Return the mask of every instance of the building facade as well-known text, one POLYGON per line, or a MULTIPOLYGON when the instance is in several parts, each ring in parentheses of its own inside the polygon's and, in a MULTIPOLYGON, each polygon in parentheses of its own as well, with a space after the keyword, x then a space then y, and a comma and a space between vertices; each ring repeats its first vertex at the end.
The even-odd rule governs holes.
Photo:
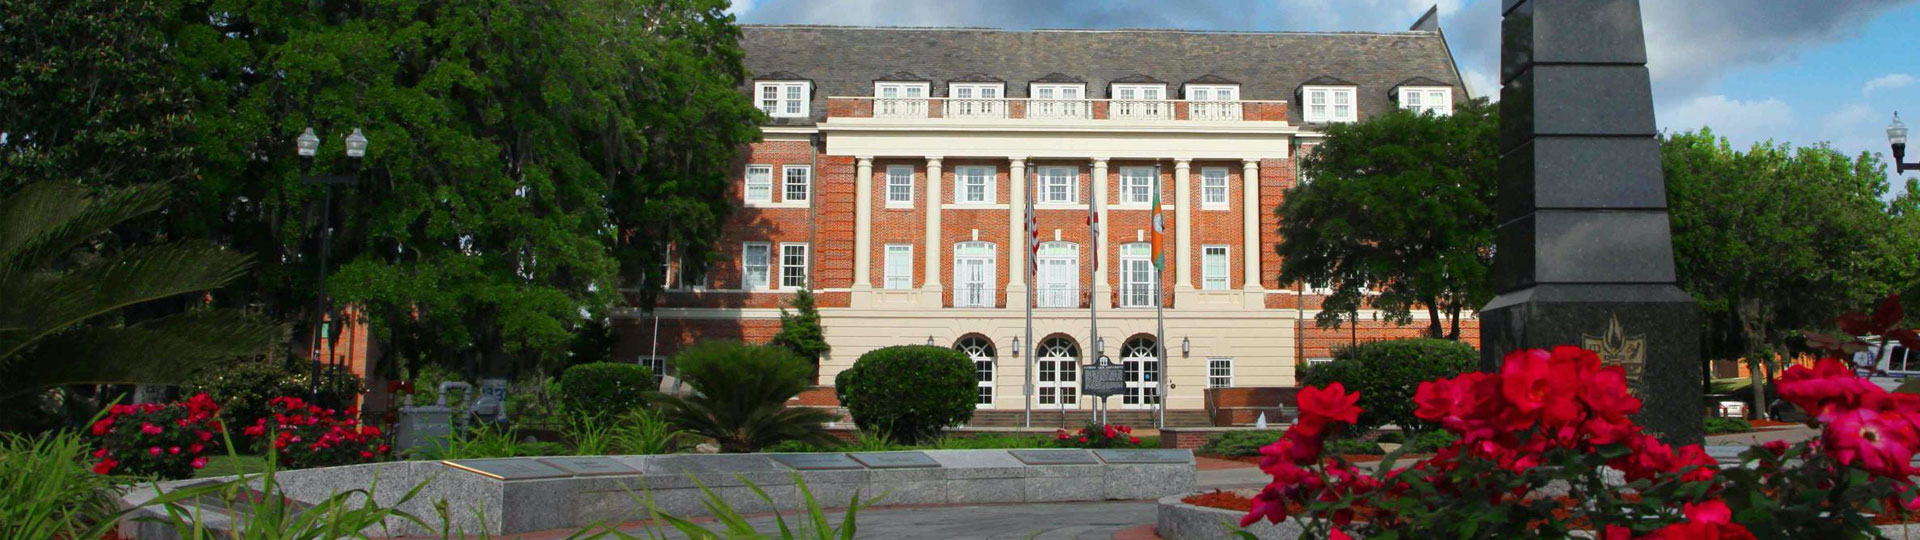
POLYGON ((1032 352, 1035 409, 1089 409, 1093 402, 1078 395, 1078 366, 1102 354, 1127 366, 1129 392, 1108 402, 1114 410, 1154 408, 1160 401, 1158 377, 1167 376, 1169 410, 1201 410, 1206 387, 1293 386, 1297 366, 1328 356, 1336 344, 1421 334, 1424 319, 1407 328, 1375 323, 1322 331, 1312 323, 1321 299, 1309 286, 1279 282, 1275 209, 1298 178, 1296 162, 1330 123, 1356 121, 1400 107, 1447 114, 1467 96, 1447 44, 1430 16, 1403 33, 1264 33, 745 26, 742 41, 752 79, 745 90, 769 116, 763 139, 745 150, 731 196, 738 204, 704 276, 669 267, 670 285, 655 311, 632 311, 616 321, 621 343, 615 353, 671 372, 664 359, 688 343, 710 338, 763 342, 778 331, 780 310, 800 288, 815 291, 831 352, 821 362, 822 385, 875 347, 925 343, 960 348, 976 359, 982 409, 1021 410, 1032 352), (1155 189, 1165 222, 1164 269, 1154 272, 1151 240, 1155 189), (1099 309, 1099 341, 1091 340, 1090 307, 1099 309), (1156 302, 1165 306, 1165 336, 1156 330, 1156 302), (1025 327, 1027 301, 1034 302, 1032 339, 1025 327), (1167 365, 1154 361, 1163 339, 1167 365))

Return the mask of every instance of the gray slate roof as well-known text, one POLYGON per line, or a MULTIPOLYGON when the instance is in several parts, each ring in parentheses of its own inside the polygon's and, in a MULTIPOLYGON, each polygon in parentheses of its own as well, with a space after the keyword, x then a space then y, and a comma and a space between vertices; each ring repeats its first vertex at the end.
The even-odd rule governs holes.
MULTIPOLYGON (((1303 82, 1325 76, 1355 83, 1361 118, 1393 108, 1388 91, 1408 78, 1425 77, 1454 87, 1456 103, 1467 100, 1464 87, 1442 34, 1431 31, 1379 33, 1209 32, 1162 30, 1042 30, 1020 31, 971 28, 899 28, 761 25, 742 26, 747 70, 757 78, 774 73, 814 81, 811 119, 774 119, 775 124, 810 124, 825 117, 827 96, 872 96, 874 81, 904 71, 932 81, 932 96, 946 96, 946 81, 981 75, 1005 80, 1007 97, 1026 97, 1029 83, 1055 73, 1086 81, 1089 98, 1108 98, 1109 83, 1137 74, 1165 81, 1188 81, 1208 76, 1240 82, 1242 100, 1288 100, 1291 122, 1301 123, 1298 88, 1303 82)), ((1182 90, 1170 82, 1168 92, 1177 98, 1182 90)))

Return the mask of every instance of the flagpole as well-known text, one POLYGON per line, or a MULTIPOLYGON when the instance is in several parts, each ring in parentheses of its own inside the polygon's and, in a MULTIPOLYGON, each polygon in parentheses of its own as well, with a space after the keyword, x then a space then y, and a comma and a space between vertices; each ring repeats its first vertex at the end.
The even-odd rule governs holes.
POLYGON ((1036 229, 1037 223, 1034 207, 1034 185, 1036 167, 1029 163, 1026 191, 1026 224, 1028 231, 1028 268, 1025 319, 1025 337, 1027 344, 1025 359, 1025 417, 1023 427, 1032 428, 1035 357, 1035 350, 1038 344, 1033 339, 1033 321, 1034 291, 1038 287, 1037 278, 1036 241, 1038 233, 1036 229))
POLYGON ((1160 194, 1162 190, 1161 165, 1156 161, 1155 165, 1153 205, 1154 227, 1155 271, 1156 343, 1157 357, 1157 400, 1156 429, 1164 429, 1168 387, 1167 382, 1171 371, 1166 360, 1166 340, 1164 318, 1164 270, 1165 262, 1163 238, 1165 226, 1160 194))
MULTIPOLYGON (((1097 276, 1101 264, 1101 233, 1096 206, 1093 201, 1097 199, 1092 191, 1105 185, 1106 179, 1090 179, 1087 222, 1089 226, 1090 234, 1089 244, 1092 248, 1090 275, 1097 276)), ((1092 283, 1089 299, 1090 323, 1090 348, 1094 350, 1091 358, 1096 364, 1104 352, 1100 347, 1098 324, 1097 305, 1105 299, 1094 298, 1099 290, 1099 283, 1092 283)), ((1105 396, 1100 396, 1095 403, 1095 414, 1100 415, 1099 422, 1105 424, 1104 412, 1105 396)), ((1084 369, 1079 381, 1084 386, 1084 369)))

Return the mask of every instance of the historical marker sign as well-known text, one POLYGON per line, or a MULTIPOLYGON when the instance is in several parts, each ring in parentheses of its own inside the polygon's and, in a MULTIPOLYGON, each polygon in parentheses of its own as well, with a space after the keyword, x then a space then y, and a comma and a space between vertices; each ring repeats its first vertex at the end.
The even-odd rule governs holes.
POLYGON ((879 469, 940 467, 939 463, 922 452, 869 452, 867 453, 855 453, 849 454, 852 458, 869 467, 879 469))
POLYGON ((1132 464, 1141 463, 1188 463, 1192 461, 1192 455, 1189 450, 1179 449, 1097 449, 1093 451, 1106 463, 1132 464))
POLYGON ((573 476, 573 474, 529 458, 505 458, 501 459, 490 459, 447 461, 441 462, 448 466, 505 481, 566 477, 573 476))
POLYGON ((1011 455, 1026 465, 1094 465, 1099 463, 1090 452, 1082 450, 1009 450, 1011 455))
POLYGON ((791 453, 787 454, 771 454, 772 459, 793 469, 806 470, 863 469, 864 465, 840 453, 791 453))
POLYGON ((1092 365, 1082 366, 1082 393, 1086 395, 1104 398, 1125 393, 1126 389, 1125 370, 1124 365, 1113 363, 1107 356, 1101 356, 1092 365))
POLYGON ((544 457, 538 458, 539 462, 578 476, 627 475, 637 475, 641 472, 619 461, 609 457, 544 457))

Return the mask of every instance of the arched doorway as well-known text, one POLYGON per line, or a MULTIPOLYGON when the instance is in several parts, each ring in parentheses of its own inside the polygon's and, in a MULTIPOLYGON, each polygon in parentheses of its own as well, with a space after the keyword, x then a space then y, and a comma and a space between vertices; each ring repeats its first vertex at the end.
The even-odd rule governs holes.
POLYGON ((1162 372, 1158 356, 1157 341, 1153 336, 1142 334, 1129 339, 1122 345, 1122 361, 1125 371, 1126 391, 1122 396, 1122 409, 1143 409, 1157 407, 1160 401, 1159 390, 1160 377, 1162 372))
POLYGON ((1080 351, 1077 343, 1067 336, 1057 335, 1045 338, 1034 352, 1038 366, 1037 387, 1039 405, 1057 407, 1078 407, 1078 377, 1080 369, 1080 351))
POLYGON ((954 348, 964 353, 972 360, 976 376, 978 397, 976 403, 977 408, 992 408, 995 401, 996 349, 989 339, 979 334, 968 334, 955 343, 954 348))

